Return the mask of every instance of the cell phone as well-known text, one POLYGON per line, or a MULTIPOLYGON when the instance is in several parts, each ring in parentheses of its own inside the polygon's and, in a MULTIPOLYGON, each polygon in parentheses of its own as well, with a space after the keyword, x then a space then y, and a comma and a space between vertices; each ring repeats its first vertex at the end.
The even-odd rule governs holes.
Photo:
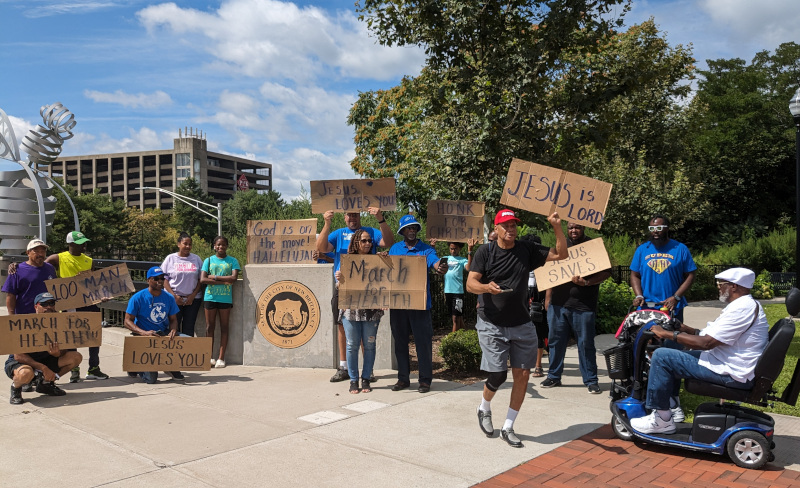
POLYGON ((447 265, 448 259, 447 257, 443 257, 439 259, 438 267, 439 267, 443 265, 447 265))
POLYGON ((509 293, 514 291, 513 289, 509 288, 507 289, 502 289, 500 293, 509 293))

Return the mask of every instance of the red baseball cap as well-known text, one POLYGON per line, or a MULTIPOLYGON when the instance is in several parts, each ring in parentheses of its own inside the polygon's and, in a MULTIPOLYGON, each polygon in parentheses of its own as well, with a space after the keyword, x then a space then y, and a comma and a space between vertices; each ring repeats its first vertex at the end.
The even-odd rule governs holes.
POLYGON ((495 225, 506 222, 512 220, 517 222, 521 221, 515 215, 513 211, 506 209, 502 210, 498 211, 495 217, 494 222, 495 225))

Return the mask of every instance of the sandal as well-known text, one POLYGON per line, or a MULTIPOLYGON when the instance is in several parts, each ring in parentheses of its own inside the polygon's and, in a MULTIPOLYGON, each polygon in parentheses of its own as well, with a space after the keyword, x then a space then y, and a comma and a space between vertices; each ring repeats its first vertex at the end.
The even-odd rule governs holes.
POLYGON ((360 390, 359 391, 358 381, 351 381, 350 383, 349 392, 352 394, 358 394, 360 390))
POLYGON ((544 375, 544 373, 543 368, 539 367, 535 367, 531 376, 536 377, 543 377, 544 375))
POLYGON ((366 379, 362 379, 361 384, 361 392, 364 393, 368 393, 372 391, 371 387, 370 380, 366 379))

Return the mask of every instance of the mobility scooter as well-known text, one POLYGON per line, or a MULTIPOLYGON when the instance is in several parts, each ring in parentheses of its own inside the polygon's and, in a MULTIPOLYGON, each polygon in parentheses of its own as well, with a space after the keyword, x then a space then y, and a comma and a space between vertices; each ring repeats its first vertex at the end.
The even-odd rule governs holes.
MULTIPOLYGON (((770 330, 766 347, 756 365, 754 385, 751 390, 736 389, 692 379, 684 379, 684 388, 694 394, 719 398, 719 403, 703 403, 695 409, 693 423, 676 422, 676 432, 672 434, 647 434, 636 431, 631 426, 630 419, 644 416, 650 353, 659 346, 651 329, 656 324, 670 330, 673 322, 667 313, 657 310, 638 310, 628 314, 617 333, 618 344, 604 351, 609 375, 612 380, 611 396, 612 428, 616 436, 624 440, 642 441, 648 443, 722 455, 727 454, 735 464, 743 468, 758 469, 774 459, 773 449, 774 419, 767 414, 738 404, 743 403, 768 407, 775 400, 791 405, 796 403, 800 389, 800 360, 790 381, 780 398, 772 385, 781 372, 786 354, 795 332, 795 324, 791 318, 782 318, 770 330)), ((793 288, 786 299, 787 310, 792 317, 800 313, 800 290, 793 288)))

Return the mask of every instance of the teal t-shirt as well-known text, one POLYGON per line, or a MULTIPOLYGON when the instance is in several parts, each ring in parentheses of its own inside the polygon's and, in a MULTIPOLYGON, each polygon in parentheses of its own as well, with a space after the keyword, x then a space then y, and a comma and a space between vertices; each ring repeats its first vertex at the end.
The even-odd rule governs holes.
POLYGON ((464 294, 464 286, 463 282, 465 267, 468 261, 467 258, 460 256, 448 256, 448 270, 444 277, 445 293, 458 294, 464 294))
MULTIPOLYGON (((215 254, 205 259, 201 269, 209 275, 220 276, 231 276, 233 270, 241 270, 240 266, 237 259, 228 255, 223 259, 218 258, 215 254)), ((232 284, 220 284, 216 285, 207 285, 204 296, 204 301, 208 301, 222 303, 232 303, 232 284)))

